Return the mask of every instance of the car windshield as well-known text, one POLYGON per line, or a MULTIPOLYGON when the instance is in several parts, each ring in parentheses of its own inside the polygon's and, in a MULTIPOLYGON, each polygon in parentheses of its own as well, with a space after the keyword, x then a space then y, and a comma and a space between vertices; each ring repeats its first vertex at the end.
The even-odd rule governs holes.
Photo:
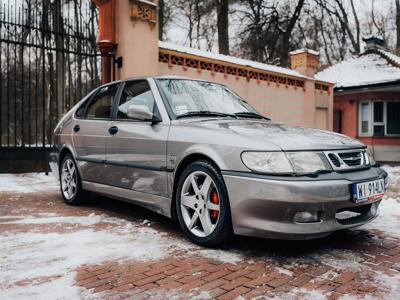
POLYGON ((244 100, 224 86, 219 84, 210 82, 186 79, 158 79, 162 90, 165 95, 170 106, 175 116, 178 117, 198 115, 229 116, 235 116, 236 113, 248 115, 258 115, 258 113, 244 100))

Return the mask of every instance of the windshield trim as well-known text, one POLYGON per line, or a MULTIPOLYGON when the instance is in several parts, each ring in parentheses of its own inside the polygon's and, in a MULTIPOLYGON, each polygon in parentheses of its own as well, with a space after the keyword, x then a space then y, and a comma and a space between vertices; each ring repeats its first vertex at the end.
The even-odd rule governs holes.
POLYGON ((175 120, 179 119, 179 115, 176 115, 173 110, 166 94, 161 84, 161 81, 168 80, 192 81, 193 81, 210 83, 221 86, 224 89, 228 92, 231 93, 240 99, 249 106, 250 106, 252 110, 256 113, 262 116, 259 112, 242 97, 232 90, 226 85, 221 83, 216 82, 207 80, 189 78, 159 77, 155 77, 157 78, 153 78, 156 84, 162 99, 164 103, 164 105, 170 118, 170 120, 175 120))

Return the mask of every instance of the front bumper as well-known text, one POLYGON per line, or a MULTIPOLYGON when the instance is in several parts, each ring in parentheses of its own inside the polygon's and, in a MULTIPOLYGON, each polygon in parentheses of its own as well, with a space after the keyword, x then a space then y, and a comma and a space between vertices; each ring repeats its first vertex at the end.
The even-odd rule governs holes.
POLYGON ((371 221, 377 216, 377 209, 380 203, 380 199, 366 203, 356 204, 352 201, 351 187, 353 183, 387 177, 387 173, 379 168, 371 168, 367 170, 342 173, 321 174, 316 178, 304 177, 280 177, 260 175, 249 173, 224 171, 223 174, 230 200, 233 227, 235 234, 252 236, 285 239, 309 239, 325 236, 333 232, 362 225, 371 221), (319 221, 312 223, 294 223, 294 215, 299 212, 318 212, 319 221), (343 221, 337 219, 337 213, 348 210, 362 212, 356 217, 343 221))

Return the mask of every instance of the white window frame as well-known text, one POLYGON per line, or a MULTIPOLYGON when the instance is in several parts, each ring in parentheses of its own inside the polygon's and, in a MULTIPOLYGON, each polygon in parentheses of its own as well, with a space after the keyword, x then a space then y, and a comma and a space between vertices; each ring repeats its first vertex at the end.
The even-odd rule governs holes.
POLYGON ((400 137, 400 133, 398 134, 388 134, 387 131, 387 103, 390 102, 400 102, 400 100, 389 100, 375 99, 373 100, 365 100, 359 101, 358 106, 358 135, 361 137, 374 137, 374 125, 384 125, 384 135, 382 136, 375 136, 378 137, 400 137), (369 107, 370 107, 369 116, 368 132, 364 133, 361 131, 362 127, 362 112, 361 108, 363 103, 368 103, 369 107), (374 122, 374 102, 382 102, 383 104, 383 122, 374 122))
POLYGON ((363 100, 358 102, 358 135, 361 137, 367 137, 372 136, 372 126, 373 110, 371 100, 363 100), (368 122, 369 122, 368 127, 368 133, 362 132, 362 108, 361 110, 362 104, 366 104, 367 102, 370 108, 368 122))

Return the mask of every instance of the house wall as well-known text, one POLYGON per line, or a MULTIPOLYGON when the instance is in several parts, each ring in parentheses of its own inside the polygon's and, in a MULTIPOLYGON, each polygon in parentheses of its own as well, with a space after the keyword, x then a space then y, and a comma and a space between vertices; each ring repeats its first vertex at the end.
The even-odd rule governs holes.
POLYGON ((152 20, 151 14, 156 12, 158 8, 148 1, 132 0, 117 1, 107 0, 105 2, 111 1, 115 6, 115 41, 116 49, 114 54, 118 58, 122 58, 122 66, 115 69, 114 79, 124 79, 137 76, 170 75, 178 75, 196 78, 201 78, 226 84, 244 98, 261 113, 279 122, 331 130, 333 126, 333 98, 332 85, 324 82, 316 82, 313 78, 318 61, 317 55, 306 51, 297 51, 294 68, 299 72, 304 72, 303 76, 295 76, 284 73, 276 73, 242 65, 237 65, 195 55, 189 56, 185 53, 160 48, 158 44, 158 26, 156 21, 152 20), (136 5, 147 6, 152 13, 144 15, 135 15, 135 9, 136 5), (225 72, 201 68, 203 62, 212 65, 218 65, 225 69, 225 72), (190 58, 197 66, 184 63, 190 58), (236 75, 227 69, 235 69, 236 75), (171 62, 172 57, 179 60, 171 62), (305 65, 304 69, 301 64, 305 65))
POLYGON ((400 137, 365 137, 359 136, 359 101, 366 100, 386 100, 400 99, 400 92, 366 92, 362 93, 349 93, 340 95, 336 94, 334 97, 334 109, 342 111, 342 121, 341 125, 342 129, 341 133, 349 136, 358 139, 369 147, 374 156, 377 161, 386 162, 400 162, 400 137))

